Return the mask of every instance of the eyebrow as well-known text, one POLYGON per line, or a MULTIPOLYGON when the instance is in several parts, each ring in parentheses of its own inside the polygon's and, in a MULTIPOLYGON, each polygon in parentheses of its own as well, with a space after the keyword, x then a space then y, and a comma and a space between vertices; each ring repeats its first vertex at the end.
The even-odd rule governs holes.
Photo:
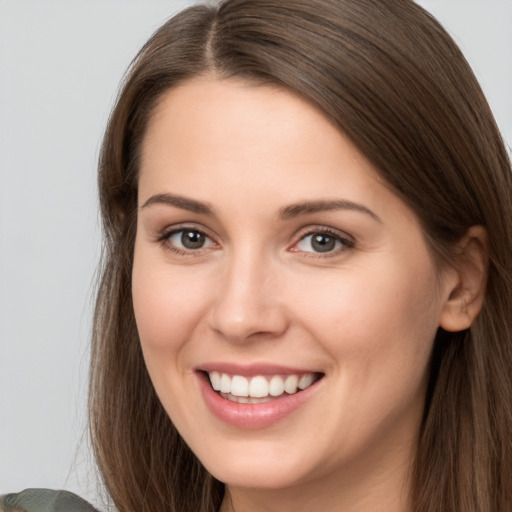
MULTIPOLYGON (((381 224, 382 220, 371 210, 361 204, 346 200, 326 200, 306 201, 289 205, 280 209, 279 214, 279 218, 286 220, 292 219, 302 215, 311 214, 319 212, 341 210, 349 210, 359 212, 367 215, 381 224)), ((157 204, 169 205, 195 213, 211 216, 215 214, 213 207, 207 203, 202 202, 174 194, 165 193, 151 196, 141 207, 141 209, 157 204)))
POLYGON ((340 200, 329 200, 307 201, 302 202, 284 207, 280 210, 279 217, 285 220, 295 218, 302 215, 335 210, 349 210, 359 212, 368 215, 376 221, 382 224, 382 220, 370 209, 358 203, 342 199, 340 200))
POLYGON ((214 216, 214 208, 208 204, 188 198, 182 196, 165 193, 166 194, 157 194, 150 197, 141 207, 141 209, 148 207, 155 204, 163 204, 172 206, 199 214, 214 216))

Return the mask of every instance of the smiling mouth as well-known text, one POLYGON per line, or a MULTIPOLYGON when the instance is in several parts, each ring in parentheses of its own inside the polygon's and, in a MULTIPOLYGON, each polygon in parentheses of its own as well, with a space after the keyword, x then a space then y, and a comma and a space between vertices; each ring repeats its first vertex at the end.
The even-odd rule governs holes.
POLYGON ((279 375, 280 374, 266 376, 260 375, 249 377, 238 375, 232 375, 225 373, 214 371, 205 372, 208 377, 211 387, 223 398, 233 402, 248 404, 258 404, 273 401, 277 399, 296 394, 308 388, 324 376, 320 373, 314 373, 279 375))

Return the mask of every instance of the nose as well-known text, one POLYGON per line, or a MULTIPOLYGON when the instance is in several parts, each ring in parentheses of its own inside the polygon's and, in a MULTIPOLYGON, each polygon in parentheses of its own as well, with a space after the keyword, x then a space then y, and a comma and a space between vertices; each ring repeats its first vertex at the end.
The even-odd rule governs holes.
POLYGON ((282 285, 278 270, 275 265, 261 257, 254 255, 242 255, 232 259, 220 277, 220 284, 217 295, 213 302, 209 317, 210 327, 225 338, 234 342, 241 342, 253 339, 274 339, 279 337, 287 330, 289 322, 287 311, 283 300, 282 285))

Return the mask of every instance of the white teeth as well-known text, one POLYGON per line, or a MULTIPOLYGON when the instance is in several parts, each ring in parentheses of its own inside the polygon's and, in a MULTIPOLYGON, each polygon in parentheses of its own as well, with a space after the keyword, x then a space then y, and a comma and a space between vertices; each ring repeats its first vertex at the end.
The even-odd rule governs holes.
MULTIPOLYGON (((248 397, 250 393, 249 390, 249 382, 246 377, 235 375, 231 380, 231 386, 230 390, 231 394, 240 397, 248 397)), ((252 397, 256 395, 251 394, 252 397)))
POLYGON ((272 396, 279 396, 283 394, 284 392, 284 383, 283 379, 279 376, 273 376, 270 381, 269 384, 269 394, 272 396))
POLYGON ((231 394, 226 394, 228 395, 221 395, 225 398, 230 401, 238 403, 249 404, 258 404, 265 403, 270 401, 272 400, 268 397, 264 398, 240 397, 235 396, 231 394))
POLYGON ((292 394, 296 392, 297 390, 298 380, 298 376, 296 375, 289 375, 284 382, 284 386, 285 390, 288 394, 292 394))
POLYGON ((212 386, 214 390, 219 391, 220 389, 220 385, 221 377, 219 373, 215 371, 209 373, 209 375, 212 386))
POLYGON ((251 379, 249 387, 249 393, 250 397, 261 398, 269 395, 269 385, 265 377, 261 376, 256 376, 251 379))
POLYGON ((286 392, 288 394, 293 394, 310 386, 315 382, 316 378, 314 373, 304 374, 300 376, 293 374, 285 376, 277 375, 266 377, 261 375, 250 378, 238 375, 231 376, 228 374, 215 371, 208 372, 211 384, 214 390, 226 395, 230 395, 229 399, 241 403, 262 403, 262 398, 269 397, 277 397, 282 395, 286 392))
POLYGON ((220 384, 220 391, 224 393, 230 393, 231 391, 231 379, 228 374, 223 374, 221 375, 220 384))
POLYGON ((254 398, 250 397, 249 399, 248 397, 248 403, 255 404, 265 403, 271 401, 271 399, 267 397, 258 398, 254 398))
POLYGON ((310 386, 311 386, 314 381, 314 375, 312 374, 306 374, 301 376, 298 382, 298 386, 301 390, 305 389, 310 386))

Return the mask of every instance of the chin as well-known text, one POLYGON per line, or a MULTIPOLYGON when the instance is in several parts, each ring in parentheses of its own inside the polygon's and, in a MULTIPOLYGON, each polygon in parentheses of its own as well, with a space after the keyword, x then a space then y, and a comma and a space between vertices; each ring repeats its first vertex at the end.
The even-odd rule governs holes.
POLYGON ((196 455, 208 471, 218 480, 232 487, 273 490, 289 488, 319 476, 329 465, 325 459, 325 447, 318 447, 312 452, 299 442, 286 443, 283 439, 270 439, 271 433, 267 437, 260 432, 260 438, 244 439, 227 439, 217 438, 217 442, 197 446, 196 455))
POLYGON ((259 462, 249 459, 240 459, 234 463, 226 462, 222 464, 214 464, 207 468, 213 476, 230 487, 247 488, 266 490, 277 490, 292 487, 305 479, 305 475, 300 472, 295 464, 291 465, 259 462))

